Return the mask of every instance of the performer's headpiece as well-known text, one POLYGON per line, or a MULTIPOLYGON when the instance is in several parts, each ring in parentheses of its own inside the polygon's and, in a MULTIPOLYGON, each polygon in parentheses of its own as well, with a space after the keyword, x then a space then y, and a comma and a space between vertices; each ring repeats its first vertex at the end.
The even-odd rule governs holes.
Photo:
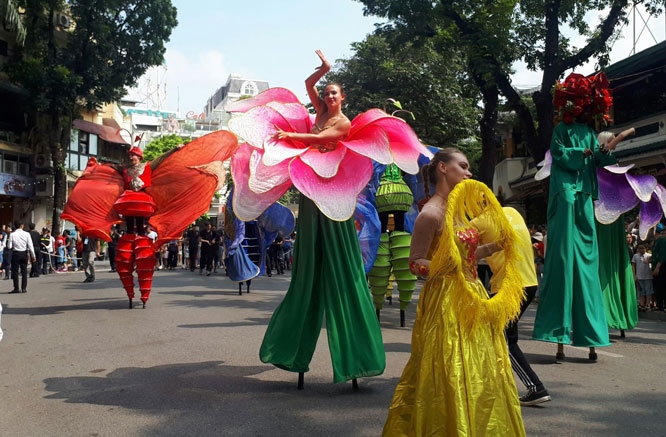
POLYGON ((137 146, 133 146, 129 149, 128 154, 129 155, 136 155, 143 159, 143 154, 142 150, 138 147, 137 146))
POLYGON ((601 72, 591 77, 587 77, 572 72, 563 82, 556 82, 554 89, 554 105, 557 113, 556 120, 570 124, 577 118, 581 116, 585 117, 587 122, 597 119, 605 125, 611 121, 608 113, 613 103, 613 99, 609 87, 609 82, 605 73, 601 72))

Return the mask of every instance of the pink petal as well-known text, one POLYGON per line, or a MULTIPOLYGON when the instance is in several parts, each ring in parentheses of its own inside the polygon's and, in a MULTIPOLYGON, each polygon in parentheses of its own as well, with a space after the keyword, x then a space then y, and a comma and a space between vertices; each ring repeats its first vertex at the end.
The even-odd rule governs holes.
POLYGON ((263 194, 268 192, 272 189, 289 181, 289 160, 285 160, 277 165, 271 166, 264 166, 262 156, 263 152, 255 148, 250 157, 248 169, 249 168, 250 177, 248 183, 250 190, 257 194, 263 194))
POLYGON ((231 119, 228 124, 231 131, 255 148, 263 148, 264 139, 274 136, 277 131, 276 127, 286 131, 293 131, 292 127, 286 119, 278 112, 274 109, 266 106, 259 106, 253 108, 246 113, 240 116, 231 119))
POLYGON ((393 156, 393 162, 406 173, 415 174, 419 172, 418 157, 422 154, 432 159, 433 154, 420 142, 416 134, 408 124, 402 119, 395 117, 387 117, 376 120, 372 125, 381 127, 385 132, 388 137, 391 152, 393 156))
POLYGON ((356 135, 357 131, 361 129, 379 119, 386 117, 390 117, 387 113, 377 108, 374 108, 360 114, 353 119, 351 123, 350 132, 349 136, 356 135))
POLYGON ((348 149, 341 144, 339 142, 334 150, 327 152, 321 152, 315 147, 311 147, 303 154, 299 157, 303 162, 313 169, 318 176, 325 178, 331 178, 337 174, 340 164, 344 157, 348 149))
POLYGON ((289 169, 292 181, 297 189, 304 195, 313 200, 323 214, 334 221, 343 221, 348 219, 353 215, 358 195, 364 189, 372 174, 372 163, 369 158, 359 155, 349 149, 340 165, 337 175, 330 178, 322 178, 315 173, 312 168, 297 158, 292 161, 289 169))
POLYGON ((261 154, 261 151, 254 149, 246 143, 243 142, 232 157, 231 162, 231 171, 234 182, 233 207, 234 212, 239 219, 243 221, 247 221, 255 219, 265 210, 276 201, 288 190, 291 185, 290 180, 284 183, 275 187, 271 190, 265 193, 259 194, 253 192, 249 186, 249 179, 251 174, 250 167, 250 163, 251 159, 257 161, 260 157, 252 158, 253 153, 261 154))
POLYGON ((264 152, 262 160, 263 164, 267 166, 274 166, 286 160, 290 160, 294 157, 302 154, 307 151, 308 147, 306 144, 290 140, 278 140, 274 137, 269 137, 264 143, 264 152))
POLYGON ((276 87, 277 88, 270 88, 249 99, 241 100, 234 102, 227 106, 226 110, 230 112, 246 112, 255 107, 267 104, 269 102, 273 102, 275 101, 285 103, 299 103, 298 98, 288 89, 276 87))
POLYGON ((270 102, 265 105, 271 107, 284 116, 291 125, 294 132, 309 133, 312 126, 311 115, 303 105, 299 103, 292 103, 270 102))
POLYGON ((357 153, 370 158, 382 164, 387 165, 393 161, 393 157, 391 153, 388 137, 383 129, 377 126, 370 125, 360 129, 356 129, 353 136, 350 132, 350 135, 343 141, 338 142, 357 153))
POLYGON ((378 109, 372 109, 354 118, 350 132, 345 144, 351 149, 380 163, 386 164, 394 162, 404 171, 411 174, 415 174, 419 172, 418 157, 422 154, 432 159, 433 155, 420 141, 412 129, 404 120, 389 115, 378 109))

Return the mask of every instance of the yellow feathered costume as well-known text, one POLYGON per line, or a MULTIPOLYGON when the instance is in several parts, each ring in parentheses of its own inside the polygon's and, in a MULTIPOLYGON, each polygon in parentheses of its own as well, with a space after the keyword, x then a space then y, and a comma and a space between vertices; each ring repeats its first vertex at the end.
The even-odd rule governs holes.
POLYGON ((431 263, 429 276, 421 292, 412 337, 412 352, 393 397, 383 435, 388 436, 521 436, 525 435, 518 396, 512 371, 503 330, 508 321, 517 318, 524 293, 515 265, 518 256, 514 248, 515 234, 494 195, 485 185, 477 181, 467 180, 458 184, 449 194, 443 231, 431 263), (496 227, 500 239, 496 242, 504 249, 506 260, 504 279, 496 296, 491 300, 477 276, 475 253, 478 242, 478 230, 469 222, 482 214, 487 219, 482 221, 496 227))

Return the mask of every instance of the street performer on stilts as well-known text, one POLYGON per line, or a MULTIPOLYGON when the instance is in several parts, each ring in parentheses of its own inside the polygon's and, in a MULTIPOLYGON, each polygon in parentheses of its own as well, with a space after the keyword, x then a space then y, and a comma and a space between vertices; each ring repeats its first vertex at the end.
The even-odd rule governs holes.
POLYGON ((227 131, 217 131, 175 148, 149 162, 143 162, 143 151, 135 145, 128 150, 129 165, 123 167, 113 164, 100 164, 95 157, 91 157, 84 172, 74 186, 61 217, 76 224, 84 235, 111 242, 110 230, 112 225, 125 221, 127 228, 126 234, 119 239, 116 251, 116 269, 129 299, 129 308, 133 308, 134 288, 133 272, 136 268, 141 299, 144 309, 150 294, 155 263, 155 249, 168 241, 179 238, 184 229, 208 210, 214 193, 224 187, 225 173, 223 162, 231 157, 238 147, 237 136, 227 131), (146 234, 145 229, 148 224, 158 233, 158 239, 154 242, 146 234))
POLYGON ((143 163, 143 151, 138 147, 133 145, 128 152, 130 164, 122 170, 125 190, 114 204, 114 210, 126 220, 127 232, 119 239, 116 251, 116 269, 129 299, 129 308, 133 308, 134 288, 134 282, 133 271, 136 266, 139 287, 141 294, 141 300, 144 308, 149 297, 152 285, 152 281, 156 260, 152 246, 152 240, 146 235, 144 222, 155 212, 156 205, 153 199, 144 189, 151 185, 151 168, 150 163, 143 163))

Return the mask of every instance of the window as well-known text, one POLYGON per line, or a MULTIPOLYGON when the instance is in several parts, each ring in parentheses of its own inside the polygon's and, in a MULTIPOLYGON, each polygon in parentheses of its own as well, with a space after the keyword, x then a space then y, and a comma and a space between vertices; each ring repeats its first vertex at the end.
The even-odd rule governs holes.
POLYGON ((73 170, 85 170, 89 157, 98 155, 98 138, 96 134, 93 134, 79 130, 73 130, 69 151, 66 161, 67 168, 73 170))
POLYGON ((242 87, 242 95, 249 95, 253 96, 257 93, 257 89, 256 85, 252 82, 245 82, 242 87))
POLYGON ((3 172, 9 174, 17 174, 18 168, 18 166, 17 157, 13 156, 8 156, 6 155, 4 160, 3 167, 3 172))

